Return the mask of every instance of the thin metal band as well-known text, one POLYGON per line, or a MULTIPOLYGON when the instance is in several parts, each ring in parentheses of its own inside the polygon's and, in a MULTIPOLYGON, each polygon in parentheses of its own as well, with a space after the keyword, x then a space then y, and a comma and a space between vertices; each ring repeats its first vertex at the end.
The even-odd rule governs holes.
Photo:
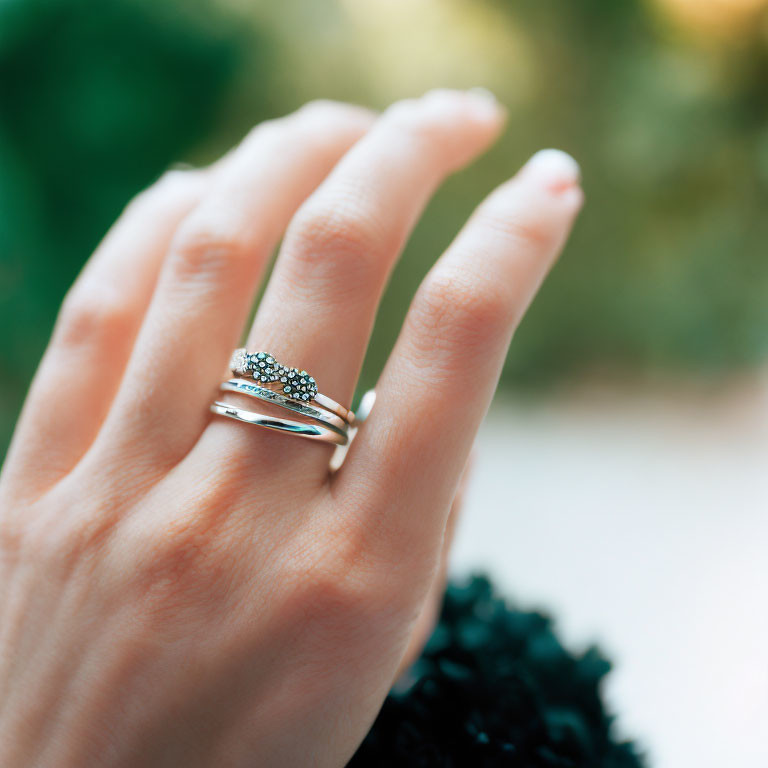
POLYGON ((342 406, 338 403, 330 398, 320 393, 317 393, 314 398, 315 403, 328 411, 335 414, 345 421, 347 424, 352 425, 355 421, 355 415, 353 411, 342 406))
POLYGON ((246 395, 263 400, 307 417, 344 435, 349 424, 338 416, 328 411, 315 408, 308 404, 300 403, 272 390, 251 381, 239 378, 235 378, 224 382, 220 386, 221 391, 228 391, 246 395))
POLYGON ((348 441, 348 435, 340 434, 337 430, 291 420, 285 419, 245 410, 216 400, 209 408, 215 414, 223 416, 239 421, 316 440, 337 445, 346 445, 348 441))

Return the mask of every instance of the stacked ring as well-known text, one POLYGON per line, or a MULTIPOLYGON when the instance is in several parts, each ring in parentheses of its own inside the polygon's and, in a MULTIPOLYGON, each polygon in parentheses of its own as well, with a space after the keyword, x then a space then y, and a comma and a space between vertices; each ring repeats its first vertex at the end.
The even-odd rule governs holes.
POLYGON ((248 353, 246 349, 240 348, 233 353, 229 367, 236 377, 222 383, 220 387, 222 391, 242 394, 268 402, 305 417, 316 424, 280 418, 239 408, 217 400, 210 406, 213 413, 247 423, 339 445, 346 445, 349 439, 348 430, 355 422, 354 413, 318 391, 317 382, 307 372, 278 363, 274 356, 266 352, 248 353))
POLYGON ((297 421, 270 416, 239 408, 216 400, 211 406, 211 411, 216 414, 224 416, 243 422, 267 428, 338 445, 346 445, 349 439, 347 435, 340 435, 334 430, 297 421))

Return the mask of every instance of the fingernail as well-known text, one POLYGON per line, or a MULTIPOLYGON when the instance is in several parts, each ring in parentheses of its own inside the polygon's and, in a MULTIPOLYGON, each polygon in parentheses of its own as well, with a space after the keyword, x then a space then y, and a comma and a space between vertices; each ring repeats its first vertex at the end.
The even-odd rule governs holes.
POLYGON ((522 172, 525 176, 534 180, 549 191, 559 194, 579 185, 581 180, 581 173, 580 166, 572 156, 560 150, 554 149, 544 149, 533 155, 524 167, 522 172))
POLYGON ((504 113, 504 109, 493 92, 483 87, 473 87, 466 91, 478 112, 496 117, 504 113))

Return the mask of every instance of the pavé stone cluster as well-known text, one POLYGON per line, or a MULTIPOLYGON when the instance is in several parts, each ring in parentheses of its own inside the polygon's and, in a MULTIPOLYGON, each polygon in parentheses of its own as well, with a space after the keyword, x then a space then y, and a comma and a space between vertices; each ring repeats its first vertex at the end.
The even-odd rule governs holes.
POLYGON ((314 399, 318 392, 317 385, 314 378, 305 371, 285 366, 278 362, 273 355, 264 352, 250 353, 241 348, 234 351, 230 364, 230 368, 234 374, 251 378, 263 385, 276 383, 280 385, 279 391, 292 399, 306 402, 314 399))

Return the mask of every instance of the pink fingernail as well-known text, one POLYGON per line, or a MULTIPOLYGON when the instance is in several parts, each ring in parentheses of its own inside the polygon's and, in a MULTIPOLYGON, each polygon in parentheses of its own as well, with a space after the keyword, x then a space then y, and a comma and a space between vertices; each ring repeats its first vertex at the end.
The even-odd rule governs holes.
POLYGON ((579 185, 581 180, 581 173, 580 166, 573 157, 563 151, 555 149, 544 149, 533 155, 523 168, 522 174, 526 177, 531 179, 551 192, 559 194, 579 185))

